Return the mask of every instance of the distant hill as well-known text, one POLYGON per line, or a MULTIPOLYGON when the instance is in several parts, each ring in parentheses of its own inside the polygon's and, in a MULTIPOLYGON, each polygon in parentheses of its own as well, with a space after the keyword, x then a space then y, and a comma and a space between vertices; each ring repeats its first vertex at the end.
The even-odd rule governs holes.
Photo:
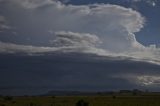
POLYGON ((119 95, 123 96, 128 95, 136 95, 134 96, 143 95, 143 96, 147 95, 145 96, 150 95, 160 95, 160 92, 150 92, 142 91, 135 89, 133 90, 121 90, 116 92, 110 91, 105 91, 101 92, 91 91, 93 92, 89 91, 57 91, 59 90, 55 91, 57 90, 50 91, 43 95, 44 96, 91 96, 98 95, 111 96, 116 95, 114 96, 118 95, 119 97, 119 95))
POLYGON ((108 91, 99 92, 97 91, 49 91, 49 92, 44 95, 47 96, 88 96, 101 95, 112 95, 116 94, 116 92, 108 91))
POLYGON ((44 95, 50 96, 54 96, 52 95, 57 96, 74 96, 87 95, 95 95, 98 93, 96 92, 89 92, 85 91, 87 92, 79 91, 50 91, 44 95))

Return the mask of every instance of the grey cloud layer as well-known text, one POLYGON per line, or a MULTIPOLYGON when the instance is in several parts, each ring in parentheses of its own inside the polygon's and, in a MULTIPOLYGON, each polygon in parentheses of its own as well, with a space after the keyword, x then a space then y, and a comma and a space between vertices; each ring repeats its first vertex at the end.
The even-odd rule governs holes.
POLYGON ((98 48, 97 49, 98 44, 102 43, 100 39, 95 35, 93 35, 85 33, 81 33, 65 32, 56 32, 55 35, 55 39, 50 41, 50 43, 54 46, 52 47, 38 47, 30 45, 21 45, 10 43, 8 43, 0 42, 0 52, 3 53, 13 53, 11 54, 20 53, 33 54, 40 53, 42 54, 48 52, 53 52, 51 53, 58 52, 71 52, 88 53, 92 53, 99 54, 104 53, 104 55, 106 51, 102 49, 98 48))
MULTIPOLYGON (((131 89, 136 88, 140 89, 159 90, 160 86, 159 85, 159 81, 160 71, 159 73, 160 65, 151 64, 146 62, 138 62, 126 59, 106 57, 107 56, 100 56, 88 54, 86 55, 82 53, 65 53, 63 54, 53 53, 50 55, 28 56, 26 55, 20 56, 3 54, 5 55, 0 55, 0 60, 3 61, 0 65, 1 68, 0 73, 0 84, 1 82, 0 90, 0 94, 9 94, 14 93, 12 94, 18 94, 17 92, 13 93, 14 90, 14 89, 18 89, 19 92, 25 88, 29 88, 42 89, 43 87, 47 87, 50 89, 79 90, 108 90, 127 89, 131 89)), ((39 93, 46 92, 42 90, 43 91, 39 93)))

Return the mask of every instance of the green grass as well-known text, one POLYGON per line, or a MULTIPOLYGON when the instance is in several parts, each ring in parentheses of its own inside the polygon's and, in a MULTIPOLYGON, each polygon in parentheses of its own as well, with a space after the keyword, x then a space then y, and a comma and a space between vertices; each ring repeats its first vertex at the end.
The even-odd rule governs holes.
POLYGON ((62 96, 58 97, 38 96, 40 97, 36 96, 38 97, 14 97, 10 100, 6 100, 4 97, 0 97, 0 106, 75 106, 76 102, 80 100, 84 100, 84 101, 89 103, 89 106, 160 106, 160 96, 116 96, 115 98, 112 96, 62 96))

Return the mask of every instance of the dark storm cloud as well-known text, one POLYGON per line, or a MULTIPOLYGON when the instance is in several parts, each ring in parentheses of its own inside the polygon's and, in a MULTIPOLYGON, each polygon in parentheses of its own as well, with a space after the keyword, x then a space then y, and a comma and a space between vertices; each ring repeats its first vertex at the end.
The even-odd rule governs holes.
MULTIPOLYGON (((39 56, 9 55, 1 55, 0 58, 1 62, 0 67, 0 78, 1 88, 0 93, 2 94, 4 90, 4 86, 6 91, 11 91, 15 89, 31 88, 43 89, 43 87, 47 87, 47 89, 61 89, 84 90, 108 90, 127 89, 131 89, 135 87, 143 89, 151 85, 142 86, 143 82, 137 82, 138 78, 136 77, 140 76, 142 77, 146 75, 152 75, 153 77, 160 74, 159 70, 160 66, 144 62, 138 62, 126 59, 120 59, 116 58, 104 57, 94 55, 90 55, 78 54, 74 53, 72 54, 50 54, 43 56, 39 56), (130 74, 133 77, 128 78, 130 74)), ((159 90, 159 87, 155 88, 159 90)))

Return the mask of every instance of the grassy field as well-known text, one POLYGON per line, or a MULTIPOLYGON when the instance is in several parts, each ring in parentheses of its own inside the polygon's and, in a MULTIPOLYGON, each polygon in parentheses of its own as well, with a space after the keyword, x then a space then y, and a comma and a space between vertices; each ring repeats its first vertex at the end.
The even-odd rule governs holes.
POLYGON ((76 106, 76 103, 80 100, 82 100, 88 103, 88 106, 160 106, 160 96, 58 96, 54 97, 50 96, 40 96, 30 97, 24 96, 26 97, 0 97, 0 106, 76 106))

